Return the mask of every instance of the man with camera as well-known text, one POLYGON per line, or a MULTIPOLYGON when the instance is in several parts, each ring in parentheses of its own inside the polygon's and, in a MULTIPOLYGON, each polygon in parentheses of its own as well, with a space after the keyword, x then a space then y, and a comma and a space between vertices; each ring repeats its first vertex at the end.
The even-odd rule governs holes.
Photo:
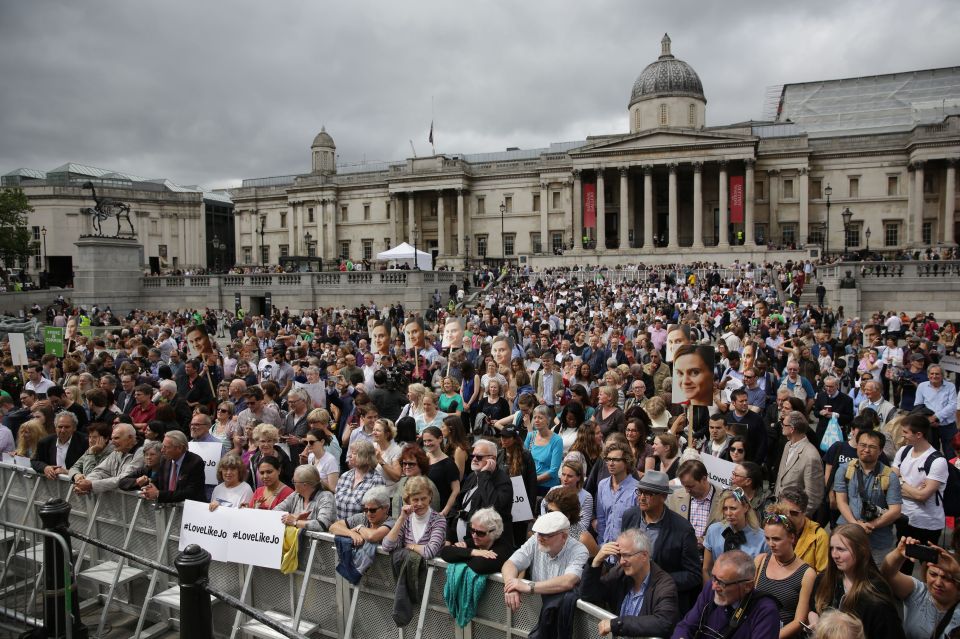
POLYGON ((856 439, 856 450, 857 458, 840 464, 833 485, 836 496, 837 509, 841 512, 837 524, 856 523, 868 534, 874 561, 879 565, 894 545, 895 539, 893 525, 900 516, 902 501, 899 478, 890 467, 879 460, 884 444, 885 436, 876 430, 860 430, 856 439))

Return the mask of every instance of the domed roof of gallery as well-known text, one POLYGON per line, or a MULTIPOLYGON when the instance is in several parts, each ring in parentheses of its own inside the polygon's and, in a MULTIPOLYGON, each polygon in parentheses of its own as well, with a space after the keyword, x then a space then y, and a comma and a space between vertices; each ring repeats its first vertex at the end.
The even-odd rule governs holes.
POLYGON ((630 106, 638 102, 659 97, 694 97, 706 102, 700 78, 692 67, 687 63, 673 56, 671 52, 671 40, 666 33, 661 41, 662 52, 658 59, 647 66, 638 77, 633 86, 630 102, 630 106))

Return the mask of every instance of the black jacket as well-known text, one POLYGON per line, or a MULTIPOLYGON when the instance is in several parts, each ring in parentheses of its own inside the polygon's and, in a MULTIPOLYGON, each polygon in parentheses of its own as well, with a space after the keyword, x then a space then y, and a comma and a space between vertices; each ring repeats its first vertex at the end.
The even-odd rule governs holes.
MULTIPOLYGON (((459 517, 468 524, 474 513, 482 508, 492 507, 500 514, 504 525, 504 531, 502 537, 509 543, 513 544, 512 525, 512 505, 514 500, 512 480, 502 468, 498 467, 491 472, 471 473, 464 480, 452 512, 459 513, 459 517), (475 487, 476 491, 470 496, 469 501, 465 504, 464 499, 475 487)), ((456 522, 452 522, 447 527, 447 540, 453 543, 460 541, 469 541, 469 539, 458 539, 456 522)))
MULTIPOLYGON (((651 560, 670 575, 676 586, 681 609, 686 610, 692 605, 703 586, 702 577, 702 568, 693 527, 684 517, 665 507, 651 557, 651 560)), ((625 512, 622 519, 621 530, 640 527, 641 519, 641 510, 635 506, 625 512)))
POLYGON ((767 459, 767 452, 768 440, 763 418, 757 413, 749 410, 741 419, 737 420, 735 411, 731 408, 727 413, 726 422, 735 429, 741 429, 745 432, 735 434, 744 436, 747 444, 746 459, 761 464, 767 459))
POLYGON ((158 503, 181 502, 185 500, 191 500, 207 502, 205 490, 205 467, 204 460, 197 454, 187 451, 179 469, 175 490, 169 491, 169 476, 174 463, 168 460, 164 460, 160 472, 158 503))
POLYGON ((852 398, 842 392, 838 392, 836 397, 830 398, 825 392, 821 392, 816 395, 814 404, 813 413, 818 419, 816 431, 810 433, 810 439, 818 449, 829 422, 829 418, 819 415, 825 406, 830 405, 833 413, 837 414, 839 425, 844 429, 853 421, 855 412, 852 398))
MULTIPOLYGON (((43 473, 48 466, 56 466, 57 458, 57 435, 48 435, 39 441, 36 453, 31 462, 32 469, 38 473, 43 473)), ((69 444, 65 460, 64 468, 69 469, 86 451, 88 447, 88 442, 86 437, 75 431, 69 444)))
MULTIPOLYGON (((653 561, 650 561, 650 583, 646 591, 638 616, 619 616, 611 620, 611 631, 615 636, 649 636, 668 637, 672 632, 673 628, 680 619, 677 589, 673 579, 653 561)), ((581 592, 585 600, 599 605, 611 612, 618 613, 627 594, 634 586, 633 578, 624 574, 622 566, 618 564, 605 575, 601 577, 601 567, 593 567, 592 562, 585 569, 581 592)))

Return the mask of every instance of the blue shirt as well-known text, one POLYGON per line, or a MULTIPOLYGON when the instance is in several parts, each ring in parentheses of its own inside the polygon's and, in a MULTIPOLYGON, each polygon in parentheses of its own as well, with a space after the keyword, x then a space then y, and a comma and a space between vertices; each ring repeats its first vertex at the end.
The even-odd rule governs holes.
POLYGON ((595 504, 599 545, 607 542, 616 540, 620 533, 622 518, 625 511, 635 505, 636 499, 635 492, 638 486, 638 481, 629 473, 620 484, 616 492, 612 487, 612 477, 605 478, 599 482, 597 490, 597 498, 595 504))
POLYGON ((929 381, 920 383, 917 388, 914 405, 919 406, 923 405, 935 412, 941 425, 956 423, 957 397, 957 390, 952 382, 943 380, 940 387, 935 390, 929 381))
POLYGON ((622 603, 620 611, 620 617, 629 616, 639 616, 642 606, 646 591, 650 583, 651 577, 651 572, 649 572, 638 590, 630 589, 627 593, 622 603))
MULTIPOLYGON (((710 550, 714 561, 724 552, 724 541, 723 532, 731 526, 726 522, 715 522, 708 527, 704 540, 704 548, 710 550)), ((743 531, 747 541, 739 549, 754 557, 769 550, 762 530, 747 526, 743 531)))
POLYGON ((535 444, 536 432, 529 432, 526 438, 524 448, 530 451, 535 463, 536 472, 538 476, 549 472, 550 476, 546 481, 537 482, 540 488, 550 488, 559 484, 559 472, 563 457, 563 446, 562 439, 559 435, 553 434, 546 445, 540 446, 535 444))

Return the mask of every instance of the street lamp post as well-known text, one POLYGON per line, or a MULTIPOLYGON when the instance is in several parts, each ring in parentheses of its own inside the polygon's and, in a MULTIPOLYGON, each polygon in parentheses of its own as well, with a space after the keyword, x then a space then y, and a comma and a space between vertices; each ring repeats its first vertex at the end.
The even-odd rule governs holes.
POLYGON ((868 226, 865 231, 866 245, 866 251, 869 258, 870 249, 869 246, 869 242, 871 234, 871 230, 868 226))
POLYGON ((851 219, 853 214, 850 210, 849 207, 845 207, 841 214, 842 220, 843 220, 844 238, 843 246, 844 248, 844 254, 846 254, 848 250, 849 245, 848 240, 848 231, 851 219))
POLYGON ((412 232, 415 244, 414 246, 415 250, 414 259, 414 270, 420 270, 419 263, 419 251, 418 247, 419 235, 419 228, 414 228, 412 232))
POLYGON ((465 255, 464 270, 469 270, 469 260, 471 243, 471 239, 469 235, 465 235, 464 239, 465 251, 465 255))
POLYGON ((43 268, 44 271, 48 271, 47 264, 47 249, 46 240, 47 230, 45 226, 43 226, 40 231, 41 233, 43 245, 43 254, 42 258, 43 268))
POLYGON ((259 228, 260 236, 260 260, 263 266, 267 266, 266 265, 264 246, 264 235, 266 219, 266 215, 260 215, 260 230, 259 228))
POLYGON ((829 243, 830 213, 832 188, 828 182, 824 190, 824 194, 826 195, 826 232, 824 238, 824 255, 826 256, 829 251, 829 243))
POLYGON ((506 208, 505 202, 502 202, 499 208, 501 215, 501 256, 504 263, 506 259, 506 254, 505 250, 504 219, 506 208))
POLYGON ((220 241, 216 233, 211 240, 211 244, 215 252, 215 268, 219 270, 221 268, 222 260, 224 256, 224 252, 227 247, 225 243, 220 241))

